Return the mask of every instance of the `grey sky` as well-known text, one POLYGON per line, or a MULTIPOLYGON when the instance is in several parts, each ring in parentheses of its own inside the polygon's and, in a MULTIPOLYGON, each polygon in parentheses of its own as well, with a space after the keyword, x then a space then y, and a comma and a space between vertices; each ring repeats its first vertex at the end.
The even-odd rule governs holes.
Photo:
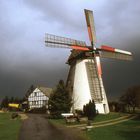
POLYGON ((103 74, 103 79, 108 97, 120 95, 127 87, 134 85, 138 85, 140 81, 139 73, 140 69, 140 32, 139 28, 140 22, 140 0, 131 1, 133 0, 116 0, 112 1, 108 0, 59 0, 61 1, 53 0, 4 0, 0 0, 0 49, 1 47, 0 56, 0 98, 6 95, 11 96, 17 96, 22 97, 31 84, 53 87, 57 83, 59 79, 66 79, 68 71, 68 67, 65 63, 69 54, 69 50, 45 48, 44 39, 45 32, 86 41, 88 41, 88 37, 84 13, 84 8, 89 9, 94 11, 95 24, 98 43, 97 46, 104 44, 109 45, 113 47, 130 51, 134 54, 134 58, 133 62, 129 62, 106 59, 102 60, 103 74))

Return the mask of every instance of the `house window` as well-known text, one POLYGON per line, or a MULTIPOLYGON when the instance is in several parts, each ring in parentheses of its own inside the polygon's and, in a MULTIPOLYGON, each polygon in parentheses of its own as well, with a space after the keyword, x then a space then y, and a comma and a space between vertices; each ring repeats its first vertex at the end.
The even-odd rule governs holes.
POLYGON ((35 105, 37 103, 34 101, 33 100, 32 105, 35 105))
POLYGON ((43 100, 43 105, 46 105, 46 100, 43 100))
POLYGON ((34 92, 34 96, 37 96, 37 92, 34 92))

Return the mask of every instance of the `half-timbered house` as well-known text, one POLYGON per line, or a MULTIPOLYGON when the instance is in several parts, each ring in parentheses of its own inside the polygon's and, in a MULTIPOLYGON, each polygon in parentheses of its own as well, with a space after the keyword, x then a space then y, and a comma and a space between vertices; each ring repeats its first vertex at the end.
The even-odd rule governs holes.
POLYGON ((46 107, 47 110, 48 106, 48 102, 50 95, 52 91, 52 89, 51 88, 41 87, 36 87, 33 91, 33 92, 29 94, 28 99, 28 103, 30 111, 32 109, 46 107))

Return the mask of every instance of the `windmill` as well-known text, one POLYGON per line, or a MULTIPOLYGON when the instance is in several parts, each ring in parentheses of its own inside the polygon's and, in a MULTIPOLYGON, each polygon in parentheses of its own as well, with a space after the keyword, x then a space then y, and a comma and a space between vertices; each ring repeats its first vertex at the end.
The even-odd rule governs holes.
POLYGON ((106 58, 110 58, 124 60, 132 60, 132 53, 127 51, 122 50, 103 45, 99 48, 96 48, 96 39, 94 23, 93 12, 85 9, 85 14, 88 32, 91 45, 88 46, 84 41, 81 41, 63 37, 58 36, 50 34, 46 34, 45 39, 45 45, 48 47, 67 48, 72 50, 67 62, 70 66, 70 68, 67 80, 67 86, 72 96, 73 102, 73 110, 81 110, 83 109, 83 105, 87 104, 89 101, 93 99, 95 101, 96 109, 100 113, 106 114, 110 112, 109 111, 108 103, 102 79, 102 71, 101 67, 100 60, 101 57, 106 58))

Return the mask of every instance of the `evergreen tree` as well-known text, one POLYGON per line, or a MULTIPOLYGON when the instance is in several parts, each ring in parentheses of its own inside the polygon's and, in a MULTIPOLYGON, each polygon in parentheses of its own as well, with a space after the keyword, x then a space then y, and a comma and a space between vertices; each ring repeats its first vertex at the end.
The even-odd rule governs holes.
POLYGON ((56 87, 56 88, 51 95, 49 101, 49 107, 50 113, 53 117, 57 117, 57 118, 61 117, 61 113, 66 113, 70 112, 71 106, 72 105, 71 102, 71 98, 66 88, 63 80, 60 80, 57 86, 56 87))
POLYGON ((1 104, 1 108, 8 108, 9 100, 8 96, 4 96, 6 97, 2 100, 1 104))
POLYGON ((14 103, 15 100, 13 96, 9 99, 9 103, 14 103))
POLYGON ((28 98, 29 94, 30 94, 34 91, 35 87, 34 85, 31 85, 27 91, 25 95, 25 98, 28 98))
POLYGON ((88 120, 93 120, 96 115, 96 109, 95 104, 93 99, 92 101, 90 100, 88 104, 84 105, 83 109, 84 115, 88 117, 88 120))

